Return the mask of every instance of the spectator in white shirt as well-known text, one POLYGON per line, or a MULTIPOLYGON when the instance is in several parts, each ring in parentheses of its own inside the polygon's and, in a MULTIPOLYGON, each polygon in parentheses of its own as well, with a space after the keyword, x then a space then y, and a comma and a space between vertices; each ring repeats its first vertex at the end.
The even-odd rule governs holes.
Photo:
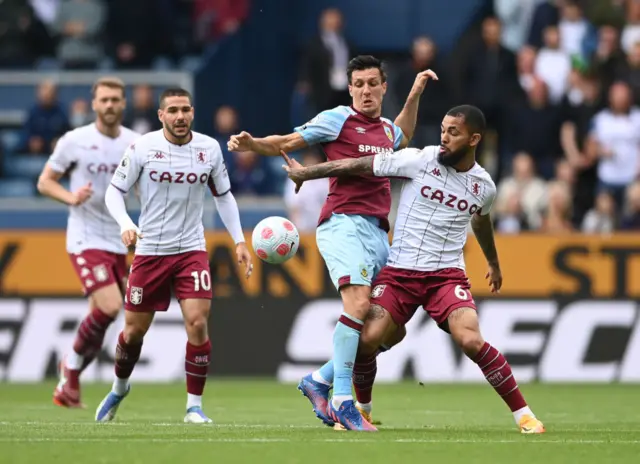
POLYGON ((557 26, 549 26, 545 28, 543 35, 544 46, 539 52, 536 59, 535 68, 535 74, 544 81, 548 88, 550 102, 557 105, 561 100, 567 90, 569 74, 571 70, 571 63, 569 55, 560 48, 560 40, 559 31, 557 26))
POLYGON ((601 111, 594 117, 586 148, 586 155, 593 160, 598 160, 598 191, 607 191, 613 195, 619 212, 622 206, 626 187, 636 179, 640 170, 640 109, 632 106, 632 95, 630 87, 625 82, 617 82, 609 89, 609 107, 601 111))

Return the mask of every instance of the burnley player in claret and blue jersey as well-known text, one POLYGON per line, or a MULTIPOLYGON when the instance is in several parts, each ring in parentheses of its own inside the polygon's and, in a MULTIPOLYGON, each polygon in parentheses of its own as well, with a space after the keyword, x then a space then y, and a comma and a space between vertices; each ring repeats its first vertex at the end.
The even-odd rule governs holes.
MULTIPOLYGON (((365 176, 351 176, 331 180, 329 193, 321 214, 317 231, 317 243, 334 284, 341 294, 344 310, 338 321, 334 334, 334 359, 301 380, 299 388, 310 400, 317 416, 328 425, 340 424, 348 430, 376 431, 370 420, 371 404, 371 391, 359 392, 356 384, 358 404, 354 404, 351 392, 352 374, 357 371, 356 356, 361 330, 369 309, 369 297, 372 280, 385 263, 389 252, 389 225, 388 216, 391 204, 390 183, 388 179, 365 176), (328 401, 330 387, 334 388, 332 400, 328 401)), ((394 122, 381 117, 382 101, 387 88, 386 77, 381 61, 371 56, 359 56, 348 62, 347 75, 353 104, 324 111, 289 135, 258 139, 245 132, 232 136, 227 144, 230 151, 252 151, 266 155, 278 156, 282 152, 294 151, 313 145, 319 145, 330 161, 390 152, 407 146, 415 130, 419 100, 429 78, 438 79, 431 70, 419 73, 403 109, 394 122)), ((287 159, 293 166, 298 164, 287 159)))

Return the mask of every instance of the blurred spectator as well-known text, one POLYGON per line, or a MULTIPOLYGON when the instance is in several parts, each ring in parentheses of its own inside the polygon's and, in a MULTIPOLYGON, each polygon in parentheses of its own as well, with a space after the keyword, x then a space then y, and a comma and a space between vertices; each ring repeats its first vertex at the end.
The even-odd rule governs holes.
POLYGON ((529 229, 529 226, 526 215, 522 209, 520 196, 514 195, 508 197, 501 212, 497 215, 495 228, 498 233, 505 234, 516 234, 529 229))
POLYGON ((534 48, 541 48, 543 45, 543 32, 547 26, 557 25, 559 20, 559 12, 558 5, 563 0, 549 0, 545 1, 539 2, 534 11, 527 43, 534 48))
POLYGON ((34 154, 43 154, 53 151, 53 146, 58 137, 64 134, 70 127, 66 113, 57 99, 56 85, 51 81, 43 81, 39 86, 37 92, 37 102, 30 111, 25 124, 24 129, 23 141, 21 145, 22 151, 34 154))
POLYGON ((219 40, 222 36, 236 32, 242 22, 249 16, 249 0, 194 0, 193 7, 193 20, 196 31, 196 39, 200 42, 210 42, 219 40))
POLYGON ((343 15, 337 8, 331 8, 323 11, 320 20, 320 32, 308 45, 302 58, 302 65, 300 81, 309 94, 310 105, 315 113, 341 105, 351 105, 351 98, 348 91, 348 83, 346 72, 348 62, 353 53, 349 44, 343 34, 343 15))
POLYGON ((518 154, 513 158, 512 175, 502 180, 498 185, 496 203, 496 213, 500 216, 512 216, 521 208, 524 215, 524 224, 533 229, 538 228, 541 223, 541 214, 545 204, 545 198, 546 186, 544 181, 536 176, 534 161, 529 154, 523 152, 518 154), (518 199, 517 205, 511 201, 512 197, 518 199))
POLYGON ((573 70, 570 76, 570 88, 562 103, 563 120, 560 133, 562 149, 567 159, 575 171, 576 175, 576 183, 574 191, 574 224, 577 228, 582 222, 584 215, 594 206, 594 198, 597 181, 597 172, 595 160, 587 156, 585 152, 585 142, 591 126, 591 121, 600 109, 600 93, 599 82, 596 78, 583 76, 578 72, 573 70))
POLYGON ((71 128, 77 128, 89 124, 93 119, 87 100, 81 99, 83 98, 78 98, 73 101, 70 106, 70 115, 69 120, 71 128))
POLYGON ((162 123, 159 121, 156 102, 154 100, 153 89, 148 85, 136 85, 133 90, 132 105, 126 110, 124 121, 124 125, 132 130, 141 134, 145 134, 152 131, 158 130, 162 128, 162 123))
POLYGON ((463 79, 463 88, 466 94, 465 100, 479 107, 485 114, 488 126, 494 129, 499 129, 502 122, 503 94, 505 89, 513 89, 516 79, 515 55, 500 44, 501 28, 500 22, 495 17, 489 17, 482 22, 482 40, 472 52, 464 74, 463 79))
POLYGON ((535 68, 537 57, 537 52, 533 47, 525 46, 518 52, 517 59, 517 76, 516 97, 525 96, 533 85, 535 78, 535 68))
POLYGON ((625 61, 625 57, 620 47, 619 34, 617 30, 610 26, 602 26, 598 32, 598 38, 597 47, 591 58, 591 66, 597 74, 605 89, 606 89, 614 82, 616 72, 625 61))
POLYGON ((609 234, 614 231, 616 223, 615 224, 616 211, 614 199, 608 192, 602 192, 596 197, 595 204, 595 208, 588 211, 583 220, 581 230, 586 233, 595 234, 609 234))
POLYGON ((575 0, 563 0, 560 5, 558 26, 560 34, 561 49, 571 56, 586 58, 590 56, 596 40, 596 31, 592 24, 585 18, 583 10, 579 3, 575 0))
POLYGON ((270 174, 270 170, 266 158, 255 153, 246 151, 248 152, 235 152, 231 154, 231 159, 228 168, 231 186, 232 191, 240 195, 267 195, 274 194, 276 190, 270 174))
POLYGON ((560 49, 560 41, 559 32, 557 26, 549 26, 543 31, 544 42, 544 46, 539 52, 536 59, 535 68, 535 74, 543 80, 547 86, 549 93, 549 99, 552 104, 558 104, 566 91, 568 84, 568 77, 571 70, 571 62, 569 57, 564 51, 560 49))
POLYGON ((599 112, 594 118, 586 150, 589 157, 594 160, 599 160, 598 171, 599 191, 607 191, 611 193, 616 201, 618 211, 622 207, 625 189, 637 177, 640 170, 640 110, 632 105, 632 97, 630 88, 626 83, 616 82, 609 91, 609 107, 599 112))
POLYGON ((626 5, 627 9, 626 20, 626 24, 623 29, 621 39, 623 51, 628 54, 631 53, 632 47, 640 41, 640 2, 633 0, 627 0, 626 5))
POLYGON ((513 107, 509 116, 509 129, 505 136, 509 139, 510 152, 526 151, 534 158, 537 172, 546 179, 552 178, 554 163, 561 154, 561 150, 559 138, 559 129, 561 121, 561 113, 558 107, 551 105, 548 100, 546 84, 536 77, 527 95, 527 102, 521 104, 517 103, 513 107))
POLYGON ((621 230, 632 230, 636 231, 640 230, 640 182, 636 182, 628 187, 626 196, 627 210, 621 221, 621 230))
POLYGON ((439 78, 437 85, 427 85, 422 96, 423 103, 419 106, 418 123, 412 142, 414 146, 421 148, 425 146, 439 143, 440 135, 440 127, 442 116, 452 105, 452 101, 448 85, 448 79, 445 73, 445 68, 437 59, 437 47, 431 38, 424 36, 414 38, 411 60, 401 67, 394 82, 394 91, 396 100, 401 104, 405 101, 415 81, 416 76, 419 72, 429 69, 435 71, 439 78))
POLYGON ((229 163, 231 156, 227 148, 227 143, 231 135, 237 133, 239 126, 238 114, 233 107, 225 105, 220 107, 216 112, 214 118, 214 137, 219 142, 225 161, 229 163))
POLYGON ((504 47, 515 53, 524 45, 528 35, 534 10, 538 0, 493 0, 495 12, 502 25, 502 35, 501 42, 504 47))
POLYGON ((630 85, 633 95, 634 105, 640 105, 640 41, 632 46, 626 60, 620 64, 615 75, 615 79, 623 81, 630 85))
POLYGON ((103 57, 103 33, 106 16, 103 2, 99 0, 62 0, 54 26, 54 30, 60 35, 57 56, 66 69, 93 69, 103 57))
POLYGON ((26 0, 2 0, 0 4, 0 68, 27 68, 32 66, 36 58, 45 55, 50 49, 50 37, 42 24, 34 14, 26 0))
MULTIPOLYGON (((329 178, 324 178, 305 182, 299 192, 295 194, 295 184, 288 179, 286 180, 284 196, 285 203, 287 207, 289 219, 293 222, 301 233, 310 233, 316 230, 321 210, 326 200, 329 189, 329 178)), ((311 166, 324 161, 315 150, 306 150, 302 156, 302 164, 305 166, 311 166)))
POLYGON ((551 234, 559 234, 571 232, 574 229, 570 219, 572 215, 571 208, 571 195, 569 190, 565 184, 561 182, 551 182, 548 187, 548 201, 547 206, 542 223, 541 231, 551 234))
POLYGON ((555 168, 555 174, 554 181, 564 184, 569 190, 572 194, 576 179, 575 170, 566 158, 562 158, 557 161, 555 168))
POLYGON ((171 27, 164 23, 168 22, 161 12, 165 11, 158 8, 156 0, 109 0, 107 22, 106 26, 109 55, 114 58, 118 68, 129 69, 142 69, 150 67, 154 58, 158 56, 170 53, 171 33, 171 27))

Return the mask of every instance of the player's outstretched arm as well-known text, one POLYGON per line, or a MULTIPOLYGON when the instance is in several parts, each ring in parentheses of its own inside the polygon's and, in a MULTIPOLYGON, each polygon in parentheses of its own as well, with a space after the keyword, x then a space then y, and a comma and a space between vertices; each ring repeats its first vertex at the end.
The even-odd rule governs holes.
POLYGON ((413 86, 409 94, 402 110, 396 118, 394 122, 402 131, 404 136, 399 148, 407 147, 414 134, 417 120, 420 98, 426 86, 429 79, 438 80, 437 75, 430 69, 420 73, 417 75, 413 86))
POLYGON ((489 268, 486 276, 489 280, 492 292, 498 293, 502 285, 502 277, 499 263, 498 254, 495 241, 493 226, 489 214, 482 215, 477 213, 472 216, 471 223, 472 229, 487 261, 489 268))
POLYGON ((354 159, 344 159, 322 163, 308 167, 292 168, 290 166, 284 165, 283 167, 287 172, 290 179, 297 183, 301 183, 310 180, 322 178, 347 176, 356 175, 372 175, 375 155, 371 156, 367 156, 354 159))
POLYGON ((214 200, 219 214, 222 221, 233 240, 236 245, 236 252, 238 260, 238 264, 244 264, 245 268, 245 276, 250 278, 253 268, 251 255, 246 245, 244 235, 241 224, 239 211, 237 203, 232 193, 230 191, 220 196, 214 196, 214 200))
POLYGON ((251 151, 268 156, 279 156, 281 151, 290 152, 300 150, 308 145, 299 133, 293 133, 286 135, 274 135, 263 138, 254 138, 247 132, 242 131, 240 134, 232 135, 227 143, 227 148, 231 151, 238 152, 251 151))

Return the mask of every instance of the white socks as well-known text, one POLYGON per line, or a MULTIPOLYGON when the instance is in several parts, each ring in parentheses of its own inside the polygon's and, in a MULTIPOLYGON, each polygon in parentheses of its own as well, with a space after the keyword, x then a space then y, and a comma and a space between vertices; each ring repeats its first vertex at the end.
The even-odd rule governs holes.
POLYGON ((112 392, 120 396, 124 395, 126 393, 129 382, 128 379, 121 379, 117 377, 116 377, 113 384, 112 388, 112 392))
POLYGON ((526 415, 530 416, 535 418, 535 416, 531 410, 528 406, 526 406, 514 412, 513 411, 513 416, 516 423, 518 426, 522 417, 526 415))
POLYGON ((339 408, 343 402, 348 400, 352 400, 354 398, 350 395, 334 395, 332 398, 332 404, 335 409, 339 409, 339 408))
POLYGON ((202 408, 202 397, 203 396, 199 395, 188 394, 187 403, 187 410, 188 410, 192 407, 197 407, 195 406, 202 408))
POLYGON ((369 414, 371 414, 372 408, 372 402, 366 403, 364 403, 356 402, 356 406, 360 409, 369 414))
POLYGON ((64 362, 66 367, 71 370, 80 370, 84 359, 82 355, 77 354, 74 350, 71 350, 70 353, 65 356, 65 360, 64 362))

